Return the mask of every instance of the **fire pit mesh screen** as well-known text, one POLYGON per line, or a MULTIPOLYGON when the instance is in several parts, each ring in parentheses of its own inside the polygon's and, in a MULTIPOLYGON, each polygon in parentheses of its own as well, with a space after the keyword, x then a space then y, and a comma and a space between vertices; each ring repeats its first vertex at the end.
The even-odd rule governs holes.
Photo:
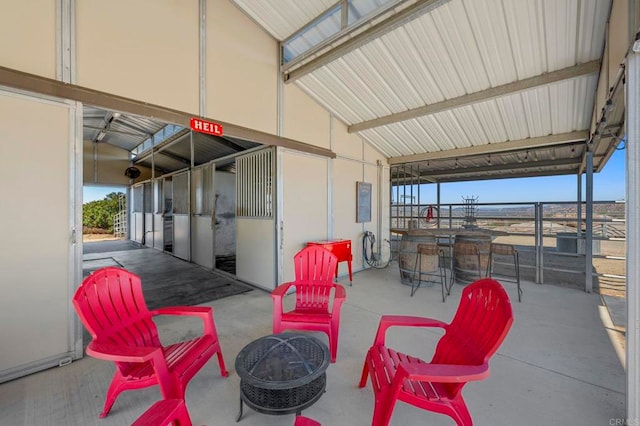
POLYGON ((329 355, 327 347, 316 338, 308 335, 292 333, 284 333, 264 337, 252 342, 241 351, 236 359, 236 370, 241 379, 241 394, 244 400, 256 410, 266 412, 294 412, 312 404, 320 397, 326 385, 326 376, 325 371, 329 363, 329 355))
POLYGON ((273 412, 281 410, 288 412, 294 412, 306 408, 307 404, 314 402, 323 392, 326 385, 326 375, 324 374, 307 384, 289 389, 269 389, 261 388, 245 383, 241 383, 241 390, 247 402, 254 405, 254 407, 260 411, 268 411, 273 412))

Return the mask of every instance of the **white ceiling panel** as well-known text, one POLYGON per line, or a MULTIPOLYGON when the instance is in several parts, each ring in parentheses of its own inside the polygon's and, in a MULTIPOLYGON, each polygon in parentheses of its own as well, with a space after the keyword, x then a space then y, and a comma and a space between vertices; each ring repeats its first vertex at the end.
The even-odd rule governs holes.
POLYGON ((507 132, 500 111, 498 104, 493 100, 471 105, 476 114, 486 136, 487 136, 487 143, 495 143, 508 140, 507 132))
POLYGON ((321 72, 310 74, 300 79, 297 84, 304 90, 319 101, 321 104, 347 124, 361 121, 363 118, 359 115, 353 106, 346 102, 347 93, 336 92, 335 88, 342 84, 337 80, 326 69, 321 72))
POLYGON ((518 79, 506 21, 503 12, 502 3, 492 0, 475 0, 464 2, 467 18, 469 19, 477 47, 471 46, 471 50, 476 50, 479 54, 491 86, 496 86, 514 81, 518 79))

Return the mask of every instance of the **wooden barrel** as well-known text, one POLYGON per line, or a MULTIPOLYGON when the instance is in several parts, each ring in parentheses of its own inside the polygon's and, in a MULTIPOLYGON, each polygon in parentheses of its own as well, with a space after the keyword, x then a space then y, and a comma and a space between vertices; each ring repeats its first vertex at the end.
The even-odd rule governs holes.
MULTIPOLYGON (((399 264, 401 283, 411 285, 413 281, 413 276, 416 260, 417 244, 436 244, 436 238, 431 235, 422 235, 409 231, 403 235, 400 244, 398 260, 399 264)), ((438 256, 422 256, 423 260, 416 271, 428 272, 432 271, 438 267, 438 256)))
POLYGON ((463 284, 470 283, 486 275, 489 254, 491 242, 491 236, 482 234, 458 234, 455 236, 454 251, 454 273, 456 281, 463 284))

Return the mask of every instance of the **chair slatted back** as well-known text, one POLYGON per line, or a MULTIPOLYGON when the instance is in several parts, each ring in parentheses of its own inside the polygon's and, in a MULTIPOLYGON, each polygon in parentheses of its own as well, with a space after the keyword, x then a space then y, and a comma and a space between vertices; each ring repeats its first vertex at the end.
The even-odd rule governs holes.
POLYGON ((331 295, 333 288, 333 279, 338 262, 337 258, 333 253, 318 245, 313 245, 304 248, 294 256, 296 283, 296 309, 309 310, 319 310, 328 312, 331 295))
POLYGON ((107 267, 96 271, 85 279, 77 290, 73 298, 73 303, 78 314, 83 323, 97 343, 111 343, 136 347, 144 346, 153 347, 161 347, 157 329, 143 296, 140 277, 121 268, 107 267))
POLYGON ((316 245, 306 247, 294 255, 295 273, 295 277, 296 281, 314 281, 331 283, 335 273, 338 261, 335 255, 321 246, 316 245))
POLYGON ((505 290, 495 279, 481 279, 469 285, 463 290, 460 303, 455 315, 445 334, 440 340, 436 348, 432 362, 438 364, 475 365, 480 365, 486 362, 495 353, 507 334, 513 322, 513 315, 510 301, 505 290))
MULTIPOLYGON (((505 338, 513 322, 513 315, 510 301, 504 288, 495 280, 487 278, 476 281, 469 285, 463 290, 460 303, 455 315, 445 334, 439 341, 431 362, 435 364, 480 365, 488 361, 491 356, 495 353, 505 338)), ((442 385, 453 395, 460 392, 465 383, 446 383, 442 385)))

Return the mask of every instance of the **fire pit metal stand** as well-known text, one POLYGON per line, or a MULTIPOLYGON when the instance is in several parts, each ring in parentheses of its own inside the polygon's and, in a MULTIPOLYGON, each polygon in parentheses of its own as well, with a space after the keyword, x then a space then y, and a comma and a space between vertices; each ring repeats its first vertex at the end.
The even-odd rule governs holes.
POLYGON ((240 421, 243 413, 243 402, 256 411, 266 414, 300 414, 302 410, 314 404, 322 395, 326 386, 326 370, 330 361, 329 351, 325 344, 313 336, 297 333, 282 333, 262 337, 250 343, 242 349, 236 358, 235 367, 240 379, 240 407, 236 422, 240 421))

